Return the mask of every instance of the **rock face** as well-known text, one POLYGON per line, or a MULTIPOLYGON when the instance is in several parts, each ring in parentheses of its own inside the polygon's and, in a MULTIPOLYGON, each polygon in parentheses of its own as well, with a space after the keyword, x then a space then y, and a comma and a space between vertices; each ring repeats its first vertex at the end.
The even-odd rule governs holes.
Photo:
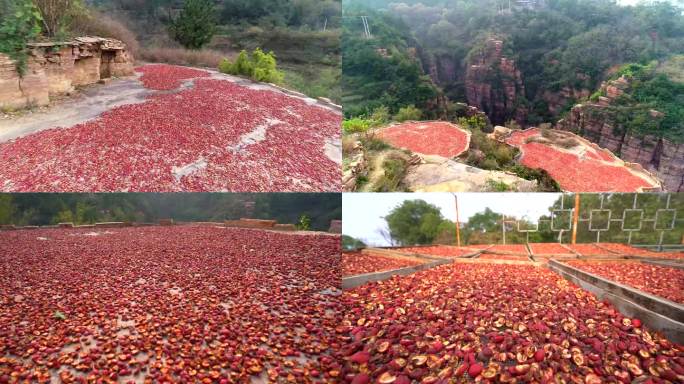
MULTIPOLYGON (((574 107, 566 118, 558 122, 558 128, 573 132, 582 136, 604 148, 608 149, 626 161, 640 164, 647 170, 655 174, 661 179, 666 190, 672 192, 684 192, 684 144, 672 142, 666 139, 648 135, 642 136, 637 136, 620 129, 611 114, 605 112, 611 99, 607 92, 606 100, 602 100, 597 103, 578 104, 574 107)), ((614 96, 616 92, 611 92, 614 96)))
POLYGON ((17 71, 15 62, 4 54, 0 54, 0 108, 9 108, 16 109, 48 104, 49 96, 73 92, 74 87, 96 83, 102 79, 133 75, 133 59, 126 50, 125 44, 118 40, 95 37, 81 37, 68 42, 34 43, 28 44, 29 52, 26 72, 21 76, 17 71))
POLYGON ((502 124, 511 119, 516 120, 519 124, 524 124, 527 116, 527 109, 522 105, 517 105, 519 100, 523 98, 525 91, 521 73, 517 68, 515 61, 503 55, 503 41, 491 38, 486 41, 485 46, 480 52, 472 55, 466 71, 465 87, 468 104, 476 107, 485 112, 494 124, 502 124))

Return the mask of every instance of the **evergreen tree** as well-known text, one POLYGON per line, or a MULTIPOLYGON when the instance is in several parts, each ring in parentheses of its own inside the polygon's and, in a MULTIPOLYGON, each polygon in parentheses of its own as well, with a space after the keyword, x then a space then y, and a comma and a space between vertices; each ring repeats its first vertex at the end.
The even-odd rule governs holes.
POLYGON ((170 32, 173 38, 185 47, 191 49, 199 49, 210 41, 214 34, 216 25, 214 8, 211 0, 186 0, 183 8, 179 16, 170 24, 170 32))

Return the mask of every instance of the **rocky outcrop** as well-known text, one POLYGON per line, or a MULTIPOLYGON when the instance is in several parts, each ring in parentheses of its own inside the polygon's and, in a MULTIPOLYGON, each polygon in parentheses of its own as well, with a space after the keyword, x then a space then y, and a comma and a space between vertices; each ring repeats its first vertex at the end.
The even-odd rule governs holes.
POLYGON ((95 37, 81 37, 68 42, 28 43, 29 56, 25 73, 20 76, 14 60, 0 53, 0 108, 16 109, 49 104, 49 96, 71 93, 75 87, 96 83, 102 79, 131 75, 133 74, 133 59, 126 50, 125 44, 118 40, 95 37))
POLYGON ((549 113, 553 116, 556 116, 562 112, 566 107, 570 103, 574 104, 578 100, 588 99, 591 93, 588 89, 575 89, 568 87, 564 87, 556 92, 548 91, 544 91, 542 98, 547 105, 549 113))
POLYGON ((675 143, 669 140, 648 135, 640 136, 627 132, 617 124, 613 115, 607 111, 610 107, 610 95, 614 97, 618 93, 612 92, 596 103, 588 103, 576 105, 565 119, 559 121, 557 127, 580 135, 604 148, 608 149, 625 161, 639 164, 647 170, 655 174, 661 179, 666 190, 673 192, 684 192, 684 143, 675 143))
POLYGON ((465 85, 468 104, 475 106, 486 113, 494 124, 503 124, 508 120, 513 119, 521 124, 525 123, 527 115, 527 108, 519 102, 524 99, 525 90, 520 70, 517 69, 515 61, 503 55, 503 41, 491 38, 486 41, 484 48, 478 52, 471 54, 466 73, 465 85))

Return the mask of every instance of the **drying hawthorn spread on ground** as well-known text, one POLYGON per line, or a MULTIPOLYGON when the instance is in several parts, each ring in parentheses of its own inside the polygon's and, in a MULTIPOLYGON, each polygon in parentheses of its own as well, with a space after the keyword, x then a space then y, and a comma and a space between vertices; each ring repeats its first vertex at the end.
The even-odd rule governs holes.
POLYGON ((418 261, 386 257, 379 255, 369 255, 358 252, 345 252, 342 254, 343 268, 343 275, 346 276, 356 275, 397 269, 422 264, 418 261))
POLYGON ((149 65, 136 69, 143 73, 141 80, 146 87, 157 90, 176 90, 184 80, 194 79, 192 87, 174 92, 163 92, 151 95, 144 103, 125 105, 109 110, 95 119, 75 126, 45 130, 0 144, 0 190, 9 192, 120 191, 152 192, 191 191, 228 191, 245 192, 286 191, 315 192, 341 190, 339 166, 326 155, 326 142, 339 141, 341 116, 330 110, 272 90, 257 90, 225 80, 209 79, 206 71, 163 65, 149 65))
POLYGON ((388 127, 380 130, 378 134, 381 139, 398 148, 404 148, 414 152, 426 155, 437 155, 449 158, 456 157, 468 149, 469 143, 469 138, 468 133, 457 126, 453 124, 445 122, 409 122, 388 127))
POLYGON ((330 383, 339 371, 339 364, 333 358, 334 329, 339 323, 339 315, 345 311, 334 292, 341 282, 339 236, 284 234, 257 230, 202 226, 188 227, 183 226, 88 230, 25 230, 0 233, 0 382, 46 382, 51 378, 65 382, 183 382, 244 383, 256 378, 260 382, 330 383))
POLYGON ((482 254, 477 257, 478 259, 493 260, 500 260, 521 261, 530 261, 529 256, 519 255, 497 254, 482 254))
POLYGON ((662 258, 675 259, 679 258, 684 259, 684 252, 670 252, 666 251, 662 252, 657 252, 620 243, 598 243, 602 247, 618 253, 626 255, 631 255, 655 258, 662 258))
POLYGON ((603 262, 581 261, 572 260, 568 264, 590 273, 595 274, 610 280, 633 287, 640 290, 684 305, 684 270, 635 262, 603 262))
POLYGON ((344 323, 338 327, 338 331, 348 337, 338 356, 345 361, 342 371, 343 382, 356 384, 383 383, 405 384, 471 381, 510 382, 625 383, 650 381, 665 383, 681 382, 684 372, 684 349, 644 327, 639 319, 626 318, 613 307, 544 268, 527 265, 499 265, 482 263, 449 265, 377 283, 368 283, 343 294, 346 309, 344 323))
POLYGON ((533 255, 563 255, 565 256, 570 255, 574 255, 572 252, 558 243, 528 243, 529 247, 533 255))
POLYGON ((587 152, 581 157, 576 154, 543 143, 528 141, 530 138, 540 136, 540 131, 536 129, 529 129, 524 131, 516 131, 507 140, 508 144, 518 147, 522 153, 520 163, 530 168, 537 168, 546 170, 559 184, 563 190, 574 192, 636 192, 643 188, 650 188, 656 186, 646 180, 636 175, 623 165, 621 165, 619 159, 602 151, 587 147, 587 152))
POLYGON ((460 257, 473 254, 490 246, 482 246, 462 247, 442 245, 436 245, 438 246, 414 247, 407 247, 397 248, 396 250, 400 252, 421 254, 433 256, 452 257, 460 257))

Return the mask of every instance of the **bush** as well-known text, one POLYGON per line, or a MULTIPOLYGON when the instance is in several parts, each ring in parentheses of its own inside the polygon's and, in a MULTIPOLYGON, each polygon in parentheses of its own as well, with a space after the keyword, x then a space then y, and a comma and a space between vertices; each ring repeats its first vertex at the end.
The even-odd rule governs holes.
POLYGON ((173 38, 185 47, 191 49, 199 49, 210 41, 215 32, 215 14, 213 2, 209 0, 185 0, 183 9, 178 17, 169 25, 169 30, 173 38))
POLYGON ((373 135, 369 134, 366 134, 362 136, 361 140, 364 147, 368 151, 381 151, 392 148, 388 143, 377 138, 373 135))
POLYGON ((245 50, 241 51, 237 58, 233 63, 226 58, 220 62, 218 67, 219 71, 233 75, 243 75, 260 82, 281 83, 284 77, 283 73, 277 70, 277 64, 274 52, 264 53, 260 48, 256 48, 250 56, 245 50))
POLYGON ((375 126, 381 126, 387 124, 391 118, 389 108, 385 106, 381 106, 374 109, 370 117, 370 118, 375 126))
POLYGON ((461 126, 472 130, 476 130, 485 131, 488 127, 488 123, 486 117, 479 115, 475 115, 470 117, 462 117, 457 119, 457 124, 461 126))
POLYGON ((355 133, 361 133, 366 131, 372 126, 372 121, 366 119, 358 118, 354 118, 343 121, 342 126, 344 133, 350 134, 355 133))
POLYGON ((41 15, 30 0, 14 0, 7 4, 6 1, 0 1, 3 9, 0 13, 1 18, 0 21, 0 52, 7 54, 9 57, 16 61, 16 69, 21 77, 26 72, 27 58, 26 46, 27 42, 37 37, 40 32, 39 22, 41 21, 41 15))
POLYGON ((507 192, 512 190, 512 189, 509 185, 502 181, 498 181, 491 179, 487 179, 486 183, 488 191, 497 192, 507 192))
POLYGON ((414 106, 410 105, 399 109, 398 113, 394 117, 394 121, 401 122, 413 120, 420 120, 422 117, 422 111, 414 106))
POLYGON ((528 180, 535 180, 539 183, 539 187, 540 191, 549 192, 561 192, 559 184, 549 175, 547 171, 540 169, 535 169, 529 168, 519 164, 516 164, 508 169, 519 177, 528 180))
POLYGON ((402 182, 407 172, 409 164, 404 158, 397 154, 390 154, 384 161, 382 165, 385 174, 374 184, 374 192, 391 192, 401 190, 402 182))

